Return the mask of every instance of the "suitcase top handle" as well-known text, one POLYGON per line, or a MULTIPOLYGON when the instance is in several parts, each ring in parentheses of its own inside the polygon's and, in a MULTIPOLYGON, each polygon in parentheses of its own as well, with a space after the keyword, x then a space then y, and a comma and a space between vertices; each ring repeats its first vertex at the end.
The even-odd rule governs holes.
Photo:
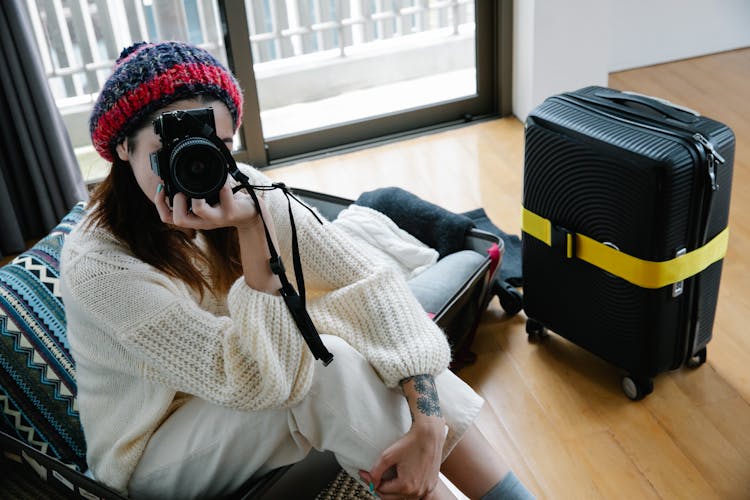
POLYGON ((602 88, 594 93, 597 97, 620 103, 633 102, 652 109, 668 117, 680 122, 688 124, 698 122, 700 115, 691 109, 676 105, 668 101, 632 92, 622 92, 606 88, 602 88))
POLYGON ((522 231, 551 247, 559 250, 569 258, 576 257, 640 287, 654 289, 677 283, 697 274, 712 264, 724 258, 728 246, 729 228, 727 227, 703 246, 667 261, 649 261, 632 256, 582 234, 576 233, 555 225, 549 220, 522 207, 522 231))

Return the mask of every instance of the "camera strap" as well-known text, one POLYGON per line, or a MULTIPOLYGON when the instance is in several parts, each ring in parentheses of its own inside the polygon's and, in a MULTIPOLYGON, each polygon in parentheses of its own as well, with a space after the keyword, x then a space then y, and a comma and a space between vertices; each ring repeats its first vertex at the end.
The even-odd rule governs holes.
POLYGON ((307 345, 316 359, 321 359, 325 367, 333 360, 333 355, 327 349, 306 309, 305 288, 296 228, 291 203, 292 198, 311 212, 318 222, 323 223, 313 210, 301 201, 282 183, 275 183, 270 186, 255 186, 250 184, 248 177, 240 171, 230 151, 211 127, 199 121, 190 115, 185 113, 184 117, 188 119, 188 128, 195 135, 207 138, 222 152, 229 166, 229 174, 241 185, 233 188, 233 193, 244 188, 252 198, 259 216, 263 225, 270 256, 269 260, 271 271, 278 276, 282 286, 280 290, 281 295, 307 345), (294 270, 299 294, 294 288, 287 277, 283 263, 275 248, 255 190, 265 191, 279 189, 286 195, 292 235, 292 253, 294 270))
MULTIPOLYGON (((306 309, 305 288, 296 228, 292 209, 291 200, 293 199, 309 210, 322 225, 320 220, 312 209, 303 203, 282 183, 275 183, 270 186, 254 186, 249 184, 249 179, 235 166, 234 170, 230 173, 250 195, 263 225, 269 251, 271 256, 269 260, 271 271, 278 276, 281 283, 280 293, 305 341, 316 359, 321 359, 325 367, 333 360, 333 356, 324 345, 316 328, 306 309), (292 253, 294 270, 299 294, 293 287, 288 278, 281 258, 275 248, 256 194, 255 190, 268 190, 279 189, 286 195, 292 235, 292 253)), ((239 188, 234 188, 235 193, 239 188)))

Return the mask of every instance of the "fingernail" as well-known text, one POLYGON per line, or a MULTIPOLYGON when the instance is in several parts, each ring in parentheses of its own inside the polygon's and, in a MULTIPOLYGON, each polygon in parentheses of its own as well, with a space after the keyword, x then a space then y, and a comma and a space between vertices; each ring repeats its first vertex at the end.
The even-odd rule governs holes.
POLYGON ((157 194, 161 192, 163 189, 163 184, 158 184, 157 189, 156 187, 156 192, 157 194))
POLYGON ((374 484, 375 483, 371 482, 369 484, 369 489, 372 494, 374 491, 374 484))

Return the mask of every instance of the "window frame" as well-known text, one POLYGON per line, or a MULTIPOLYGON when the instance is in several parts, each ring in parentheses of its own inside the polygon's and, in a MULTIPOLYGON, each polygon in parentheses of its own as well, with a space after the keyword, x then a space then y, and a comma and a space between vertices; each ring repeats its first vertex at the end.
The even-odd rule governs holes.
POLYGON ((237 159, 261 168, 347 150, 490 117, 506 116, 511 113, 512 55, 512 0, 475 0, 477 91, 475 95, 379 116, 266 140, 263 136, 259 102, 256 87, 245 0, 218 0, 218 6, 225 38, 225 46, 230 67, 244 91, 243 124, 240 130, 241 146, 234 154, 237 159))

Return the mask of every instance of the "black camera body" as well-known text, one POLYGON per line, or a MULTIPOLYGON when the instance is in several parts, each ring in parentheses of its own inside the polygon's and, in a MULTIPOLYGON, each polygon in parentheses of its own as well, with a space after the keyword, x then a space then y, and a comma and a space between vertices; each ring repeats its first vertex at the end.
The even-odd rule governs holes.
POLYGON ((199 109, 179 110, 162 113, 153 122, 154 131, 161 138, 162 146, 158 151, 150 154, 151 169, 162 179, 165 191, 171 204, 176 193, 181 192, 189 199, 205 199, 211 206, 219 202, 219 192, 227 180, 228 170, 227 154, 231 156, 221 142, 216 140, 214 115, 212 107, 199 109))

